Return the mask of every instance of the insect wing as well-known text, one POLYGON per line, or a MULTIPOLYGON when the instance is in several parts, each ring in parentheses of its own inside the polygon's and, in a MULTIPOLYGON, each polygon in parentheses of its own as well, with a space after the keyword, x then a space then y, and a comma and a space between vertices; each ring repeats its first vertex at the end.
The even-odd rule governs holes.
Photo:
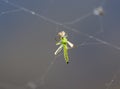
POLYGON ((75 45, 70 42, 68 40, 67 42, 72 49, 74 46, 75 45))
POLYGON ((56 50, 54 54, 56 55, 61 52, 61 51, 63 47, 63 45, 60 45, 58 49, 56 50))

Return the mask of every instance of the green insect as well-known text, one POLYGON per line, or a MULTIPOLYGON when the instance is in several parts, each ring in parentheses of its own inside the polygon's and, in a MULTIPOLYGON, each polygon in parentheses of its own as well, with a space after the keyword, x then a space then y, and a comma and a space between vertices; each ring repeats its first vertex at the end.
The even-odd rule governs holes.
POLYGON ((70 42, 68 41, 66 33, 63 31, 62 31, 58 33, 59 38, 60 36, 60 40, 57 44, 56 42, 56 45, 60 45, 57 50, 56 50, 54 54, 56 55, 61 52, 62 48, 63 49, 64 57, 67 64, 69 63, 68 50, 69 49, 68 45, 72 48, 75 46, 70 42))

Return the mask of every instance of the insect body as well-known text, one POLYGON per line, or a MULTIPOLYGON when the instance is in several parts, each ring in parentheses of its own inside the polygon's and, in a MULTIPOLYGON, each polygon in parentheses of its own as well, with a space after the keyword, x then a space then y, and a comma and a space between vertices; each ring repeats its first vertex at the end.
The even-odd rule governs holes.
POLYGON ((56 42, 56 45, 60 45, 57 50, 56 50, 54 54, 56 55, 61 52, 62 48, 63 49, 64 57, 67 64, 69 63, 68 50, 69 49, 68 46, 69 45, 72 49, 74 45, 70 42, 68 41, 66 33, 63 31, 62 31, 58 33, 58 36, 60 36, 60 40, 57 44, 56 42))

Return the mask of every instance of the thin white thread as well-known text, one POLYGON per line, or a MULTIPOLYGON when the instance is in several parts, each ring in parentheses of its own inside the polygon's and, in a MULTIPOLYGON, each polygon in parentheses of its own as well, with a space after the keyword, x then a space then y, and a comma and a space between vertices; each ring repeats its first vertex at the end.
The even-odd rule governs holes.
MULTIPOLYGON (((105 44, 114 48, 120 50, 120 47, 119 47, 108 42, 102 40, 90 35, 83 33, 81 33, 75 29, 74 29, 62 24, 50 19, 40 15, 36 13, 35 12, 25 8, 21 7, 18 6, 13 4, 14 3, 9 2, 6 0, 5 2, 17 7, 22 9, 22 10, 30 13, 34 15, 38 16, 43 19, 50 22, 55 24, 58 25, 59 25, 70 30, 80 34, 82 34, 88 37, 89 38, 94 39, 99 42, 103 44, 105 44)), ((113 82, 113 80, 110 81, 113 82)), ((109 89, 108 87, 107 89, 109 89)), ((105 1, 106 1, 107 0, 105 0, 105 1)))
POLYGON ((43 19, 44 20, 49 22, 63 27, 67 29, 82 35, 87 37, 91 39, 94 39, 99 42, 114 48, 118 50, 120 50, 120 47, 110 43, 106 41, 100 39, 91 35, 81 32, 79 32, 79 31, 75 29, 70 27, 58 22, 51 19, 47 18, 46 17, 34 12, 34 11, 27 9, 23 7, 10 2, 7 0, 1 0, 4 1, 6 3, 7 3, 11 5, 24 11, 27 12, 31 13, 31 14, 39 17, 43 19))
POLYGON ((18 12, 23 10, 19 9, 16 9, 14 10, 6 11, 0 12, 0 16, 11 13, 13 13, 18 12))
POLYGON ((68 25, 73 24, 74 24, 83 20, 91 16, 92 14, 93 16, 93 13, 89 13, 85 15, 72 21, 70 22, 66 22, 63 24, 70 24, 68 25))

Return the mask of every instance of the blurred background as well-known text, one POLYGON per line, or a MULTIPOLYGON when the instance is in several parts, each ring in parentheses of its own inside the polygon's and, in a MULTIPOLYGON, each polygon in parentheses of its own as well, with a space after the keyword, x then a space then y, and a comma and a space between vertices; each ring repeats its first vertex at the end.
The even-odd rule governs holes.
POLYGON ((0 89, 120 89, 120 29, 120 11, 119 13, 120 4, 119 6, 120 0, 7 0, 0 0, 0 89), (74 43, 75 46, 77 46, 76 48, 69 50, 70 63, 67 65, 62 54, 55 56, 54 53, 58 46, 55 46, 56 42, 55 38, 58 32, 64 30, 68 34, 68 38, 70 42, 74 43), (94 10, 100 6, 105 11, 103 16, 93 14, 94 10), (95 39, 89 38, 93 35, 95 39), (104 41, 107 44, 103 44, 104 41), (89 36, 86 36, 87 33, 89 36))

